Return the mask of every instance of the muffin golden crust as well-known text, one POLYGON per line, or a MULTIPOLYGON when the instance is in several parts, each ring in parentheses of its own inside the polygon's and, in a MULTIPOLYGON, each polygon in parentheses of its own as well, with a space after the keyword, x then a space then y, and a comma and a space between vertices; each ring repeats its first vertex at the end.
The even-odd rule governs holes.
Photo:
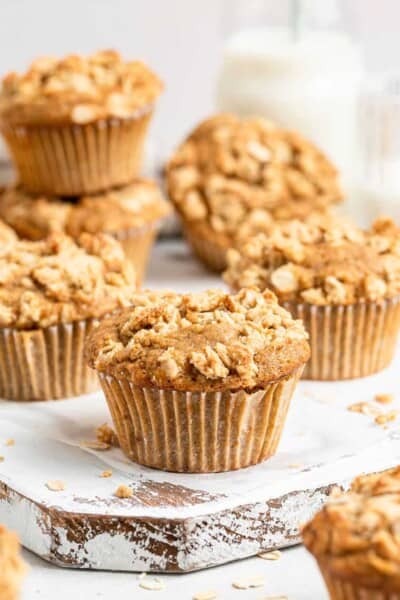
POLYGON ((19 186, 6 188, 0 198, 0 216, 17 232, 20 237, 32 240, 39 240, 54 232, 63 232, 77 239, 82 232, 97 233, 103 232, 112 233, 139 227, 154 223, 169 213, 169 207, 156 183, 148 179, 137 179, 133 183, 120 188, 116 188, 94 196, 83 196, 67 201, 59 196, 48 197, 31 195, 19 186))
POLYGON ((0 598, 3 600, 18 600, 22 581, 26 571, 26 567, 20 555, 20 545, 16 534, 7 530, 3 525, 0 525, 0 598))
POLYGON ((77 242, 61 234, 54 234, 45 240, 38 242, 18 241, 8 248, 0 249, 0 328, 15 328, 21 330, 44 328, 60 323, 68 323, 83 319, 100 317, 120 307, 127 306, 135 291, 136 284, 133 270, 125 260, 122 249, 116 241, 105 235, 92 236, 84 233, 77 242))
POLYGON ((269 292, 261 293, 247 288, 233 296, 216 289, 196 294, 179 295, 171 293, 157 297, 153 295, 150 300, 144 295, 137 296, 133 301, 134 307, 123 311, 104 321, 89 339, 86 350, 89 364, 98 371, 119 378, 130 379, 135 385, 189 391, 257 389, 272 381, 288 375, 305 363, 309 356, 307 337, 301 322, 293 320, 288 312, 279 306, 275 296, 269 292))
POLYGON ((17 240, 18 239, 16 234, 14 230, 5 223, 4 222, 0 220, 0 248, 2 248, 7 245, 11 244, 17 240))
POLYGON ((365 231, 345 222, 319 219, 315 224, 294 222, 278 226, 268 237, 262 234, 248 241, 239 251, 231 250, 228 254, 228 269, 225 274, 225 279, 233 289, 248 286, 255 286, 261 289, 270 288, 284 301, 320 305, 346 305, 361 301, 379 301, 397 296, 400 292, 400 231, 390 220, 382 219, 375 222, 370 231, 365 231))
POLYGON ((219 114, 201 123, 180 146, 170 160, 166 170, 169 194, 185 224, 205 227, 211 236, 216 236, 229 247, 242 228, 247 228, 249 220, 268 223, 271 217, 275 219, 300 218, 312 210, 321 210, 342 199, 336 169, 316 147, 297 133, 284 130, 261 118, 241 119, 231 114, 219 114))
POLYGON ((86 57, 70 55, 60 59, 45 57, 35 60, 25 74, 12 72, 3 77, 0 95, 0 118, 16 125, 50 123, 87 123, 110 117, 129 118, 143 110, 148 110, 162 91, 162 84, 158 77, 144 64, 138 61, 125 62, 117 51, 105 50, 86 57))
POLYGON ((359 478, 354 481, 350 492, 333 496, 321 511, 302 530, 304 544, 331 576, 355 583, 360 587, 387 591, 400 592, 400 466, 381 474, 359 478))

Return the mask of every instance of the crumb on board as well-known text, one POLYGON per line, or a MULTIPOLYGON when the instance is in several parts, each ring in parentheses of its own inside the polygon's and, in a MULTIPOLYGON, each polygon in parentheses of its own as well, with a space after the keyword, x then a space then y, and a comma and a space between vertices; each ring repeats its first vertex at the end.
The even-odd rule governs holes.
POLYGON ((154 591, 159 591, 165 589, 165 585, 163 581, 161 579, 157 578, 149 578, 145 577, 140 581, 139 586, 140 587, 147 590, 154 591))
POLYGON ((242 579, 233 581, 231 586, 237 589, 241 589, 243 590, 252 588, 263 587, 265 584, 265 579, 261 576, 255 576, 253 577, 244 578, 242 579))
POLYGON ((130 498, 133 496, 133 490, 129 487, 125 485, 121 484, 116 490, 114 493, 115 496, 119 498, 125 499, 130 498))
POLYGON ((206 592, 201 592, 197 593, 194 595, 192 600, 216 600, 217 597, 217 593, 213 591, 204 591, 206 592))
POLYGON ((390 412, 376 416, 375 419, 375 423, 379 425, 384 425, 389 422, 395 421, 397 419, 398 413, 397 411, 390 411, 390 412))
POLYGON ((106 423, 104 423, 96 428, 95 432, 98 442, 101 442, 113 447, 119 447, 119 443, 118 438, 116 434, 112 428, 106 423))
POLYGON ((46 482, 46 486, 49 490, 54 491, 61 491, 65 490, 66 487, 64 482, 60 480, 51 480, 46 482))
POLYGON ((0 462, 3 462, 4 460, 4 456, 0 456, 0 462))
POLYGON ((110 470, 107 470, 103 471, 100 475, 100 477, 104 478, 108 478, 112 476, 113 472, 110 470))
POLYGON ((14 446, 15 444, 15 440, 11 438, 9 439, 7 439, 5 443, 7 447, 8 446, 14 446))
POLYGON ((262 552, 257 555, 259 557, 265 560, 275 561, 281 558, 281 552, 278 550, 273 550, 275 551, 262 552))
POLYGON ((105 451, 110 449, 112 447, 108 444, 95 440, 91 440, 87 441, 82 441, 80 444, 81 447, 99 451, 105 451))
POLYGON ((359 402, 349 405, 347 408, 348 411, 362 414, 370 416, 376 416, 382 413, 379 408, 368 402, 359 402))
POLYGON ((392 403, 394 399, 394 395, 389 393, 381 393, 375 395, 374 398, 375 401, 381 404, 388 404, 392 403))

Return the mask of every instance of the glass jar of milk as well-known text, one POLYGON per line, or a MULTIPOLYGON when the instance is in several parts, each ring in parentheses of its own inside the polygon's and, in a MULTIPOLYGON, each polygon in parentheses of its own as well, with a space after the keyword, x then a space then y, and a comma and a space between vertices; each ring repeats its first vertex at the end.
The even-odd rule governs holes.
POLYGON ((281 9, 285 3, 251 0, 229 0, 226 4, 227 18, 231 25, 229 34, 224 47, 222 65, 217 85, 217 108, 221 111, 231 111, 243 116, 258 115, 272 120, 284 127, 297 130, 321 147, 341 171, 343 184, 347 190, 351 189, 356 179, 355 171, 358 163, 356 130, 358 94, 363 72, 361 54, 357 44, 340 27, 341 23, 339 5, 332 0, 292 0, 286 4, 286 13, 281 9), (275 25, 286 21, 287 25, 279 28, 275 25))

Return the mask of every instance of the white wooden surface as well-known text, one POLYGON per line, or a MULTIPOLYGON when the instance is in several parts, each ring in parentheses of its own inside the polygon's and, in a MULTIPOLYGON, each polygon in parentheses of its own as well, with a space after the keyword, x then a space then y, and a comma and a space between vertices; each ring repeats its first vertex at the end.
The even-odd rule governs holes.
MULTIPOLYGON (((346 480, 361 472, 378 470, 400 462, 400 429, 395 421, 386 430, 374 424, 372 418, 346 411, 348 404, 360 401, 371 401, 375 393, 395 393, 396 399, 395 407, 400 408, 400 395, 396 395, 396 374, 399 357, 389 369, 375 376, 355 381, 335 383, 302 382, 294 400, 282 443, 277 456, 262 465, 231 474, 200 476, 166 474, 151 470, 151 477, 210 492, 230 492, 224 502, 225 508, 250 500, 254 502, 265 498, 266 485, 271 498, 281 493, 346 480)), ((0 404, 0 444, 5 460, 0 466, 0 478, 19 486, 20 491, 41 501, 69 507, 74 495, 86 496, 92 493, 107 499, 119 483, 149 476, 149 470, 129 464, 117 449, 100 454, 78 448, 80 440, 92 437, 93 428, 107 419, 107 410, 103 399, 93 398, 83 402, 76 400, 20 406, 5 402, 0 404), (48 479, 63 479, 67 484, 67 491, 58 494, 48 491, 44 484, 48 479), (99 479, 98 473, 109 466, 114 470, 113 479, 99 479), (10 437, 16 440, 15 446, 5 446, 4 441, 10 437)), ((182 592, 177 598, 189 598, 195 593, 212 585, 221 591, 221 598, 230 598, 239 593, 230 589, 231 580, 240 574, 266 574, 267 593, 290 593, 290 598, 307 599, 325 597, 315 568, 302 549, 286 550, 281 561, 269 563, 256 558, 190 575, 164 576, 168 587, 157 595, 160 600, 182 592), (307 592, 298 585, 307 572, 307 592), (285 574, 287 567, 294 570, 290 579, 285 574), (310 589, 317 590, 310 595, 310 589)), ((63 593, 57 582, 66 582, 77 598, 111 597, 111 590, 118 583, 122 590, 130 589, 135 598, 157 593, 139 589, 135 575, 98 573, 97 578, 88 572, 66 572, 41 563, 39 559, 29 557, 34 568, 28 579, 24 598, 51 598, 56 586, 58 595, 63 593)), ((180 242, 164 242, 156 246, 147 286, 190 291, 221 284, 219 278, 208 274, 194 261, 189 258, 187 248, 180 242)), ((265 590, 241 592, 241 598, 261 598, 265 590)), ((188 517, 199 508, 186 507, 188 517)), ((164 508, 157 508, 157 515, 162 517, 164 508)), ((103 510, 116 510, 104 503, 103 510)), ((22 531, 26 539, 31 533, 22 531)))

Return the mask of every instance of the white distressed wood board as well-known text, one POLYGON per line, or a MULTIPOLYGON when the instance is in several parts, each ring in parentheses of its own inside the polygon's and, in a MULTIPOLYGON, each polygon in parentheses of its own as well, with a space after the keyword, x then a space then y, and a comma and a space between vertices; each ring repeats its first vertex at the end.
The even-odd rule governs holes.
MULTIPOLYGON (((253 555, 264 549, 283 547, 299 542, 298 528, 323 502, 333 484, 347 485, 350 479, 361 473, 383 470, 400 463, 400 426, 394 421, 386 429, 374 423, 373 418, 347 411, 348 405, 360 401, 372 401, 375 393, 395 393, 395 403, 384 410, 400 408, 400 395, 396 391, 400 354, 390 368, 376 376, 348 382, 329 383, 301 382, 293 400, 283 438, 277 455, 261 465, 229 473, 202 475, 175 474, 152 470, 130 463, 117 447, 104 453, 80 447, 82 441, 94 439, 94 428, 106 421, 111 423, 102 393, 56 402, 24 404, 0 401, 0 453, 5 459, 0 465, 0 521, 17 531, 26 547, 51 562, 69 567, 135 571, 186 572, 253 555), (131 499, 119 499, 112 494, 121 483, 132 487, 134 494, 131 499), (67 489, 59 492, 49 491, 46 481, 58 479, 65 483, 67 489), (100 475, 106 468, 113 471, 112 477, 103 479, 100 475), (5 445, 9 438, 15 439, 15 445, 5 445)), ((218 278, 207 276, 197 264, 187 258, 179 242, 158 245, 153 262, 151 286, 190 290, 218 285, 218 278)))

